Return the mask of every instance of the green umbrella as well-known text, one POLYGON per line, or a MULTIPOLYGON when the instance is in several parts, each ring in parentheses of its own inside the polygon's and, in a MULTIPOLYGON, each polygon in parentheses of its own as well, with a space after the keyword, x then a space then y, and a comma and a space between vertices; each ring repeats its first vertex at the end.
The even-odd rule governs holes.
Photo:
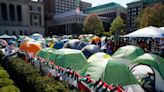
POLYGON ((137 58, 133 61, 133 63, 142 64, 148 65, 152 67, 158 71, 161 75, 161 76, 164 80, 164 70, 163 72, 164 66, 164 59, 161 57, 157 55, 153 54, 146 53, 142 55, 137 58))
POLYGON ((50 55, 49 60, 51 60, 55 61, 55 64, 62 67, 67 68, 69 67, 70 68, 74 70, 80 71, 81 69, 87 65, 87 61, 85 57, 81 51, 80 50, 68 49, 61 49, 57 50, 50 55))
POLYGON ((144 51, 140 48, 136 46, 129 45, 127 46, 121 47, 117 50, 116 51, 112 56, 112 57, 117 58, 123 58, 127 59, 132 60, 136 59, 137 57, 144 54, 144 51))
POLYGON ((111 60, 107 61, 109 62, 90 62, 87 66, 87 67, 84 72, 85 72, 83 76, 86 75, 88 75, 89 74, 93 79, 94 80, 96 81, 100 79, 100 78, 105 82, 109 84, 118 85, 116 84, 121 84, 123 86, 135 84, 138 84, 138 81, 137 80, 126 65, 122 63, 113 61, 111 60))

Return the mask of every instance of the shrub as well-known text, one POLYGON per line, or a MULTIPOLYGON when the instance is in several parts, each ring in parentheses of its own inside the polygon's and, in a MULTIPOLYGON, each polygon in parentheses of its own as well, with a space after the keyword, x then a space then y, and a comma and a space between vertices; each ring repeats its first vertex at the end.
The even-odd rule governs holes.
POLYGON ((20 58, 16 57, 10 57, 7 62, 8 62, 8 71, 15 82, 18 84, 19 88, 21 88, 23 92, 66 92, 64 91, 69 92, 69 89, 66 89, 64 84, 46 76, 41 76, 41 73, 35 68, 31 65, 32 64, 27 63, 20 58))
POLYGON ((0 78, 9 78, 9 74, 4 70, 0 69, 0 78))
POLYGON ((0 88, 0 92, 20 92, 20 91, 17 87, 13 85, 11 85, 4 87, 0 88))
POLYGON ((5 78, 0 78, 0 87, 3 87, 14 84, 14 83, 11 79, 5 78))
POLYGON ((9 78, 9 74, 5 71, 3 67, 0 66, 0 92, 20 92, 19 88, 18 88, 13 85, 14 83, 14 81, 10 79, 9 78))

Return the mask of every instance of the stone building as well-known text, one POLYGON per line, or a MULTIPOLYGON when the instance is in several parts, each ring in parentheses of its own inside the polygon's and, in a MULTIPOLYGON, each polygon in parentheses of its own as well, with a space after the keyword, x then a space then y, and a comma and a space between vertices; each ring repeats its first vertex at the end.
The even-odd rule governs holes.
POLYGON ((26 34, 24 35, 29 35, 33 33, 40 33, 44 35, 44 5, 41 0, 34 2, 36 1, 26 0, 0 0, 0 35, 4 34, 13 35, 21 35, 26 34))

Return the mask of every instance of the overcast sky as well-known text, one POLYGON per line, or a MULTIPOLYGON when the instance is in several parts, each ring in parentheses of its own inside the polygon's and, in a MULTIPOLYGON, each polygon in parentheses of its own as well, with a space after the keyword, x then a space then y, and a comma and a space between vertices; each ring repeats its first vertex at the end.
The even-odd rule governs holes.
POLYGON ((135 0, 81 0, 84 1, 92 3, 92 6, 95 6, 107 3, 112 2, 116 2, 120 4, 125 7, 126 7, 126 3, 133 1, 135 0))

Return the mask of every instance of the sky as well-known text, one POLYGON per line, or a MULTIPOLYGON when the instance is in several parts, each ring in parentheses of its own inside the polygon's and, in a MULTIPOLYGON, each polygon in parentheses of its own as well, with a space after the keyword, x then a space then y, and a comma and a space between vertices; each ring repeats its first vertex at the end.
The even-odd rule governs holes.
POLYGON ((134 0, 81 0, 84 1, 92 3, 92 7, 93 6, 101 5, 106 3, 115 2, 120 4, 125 7, 127 7, 126 4, 127 3, 132 1, 134 0))

